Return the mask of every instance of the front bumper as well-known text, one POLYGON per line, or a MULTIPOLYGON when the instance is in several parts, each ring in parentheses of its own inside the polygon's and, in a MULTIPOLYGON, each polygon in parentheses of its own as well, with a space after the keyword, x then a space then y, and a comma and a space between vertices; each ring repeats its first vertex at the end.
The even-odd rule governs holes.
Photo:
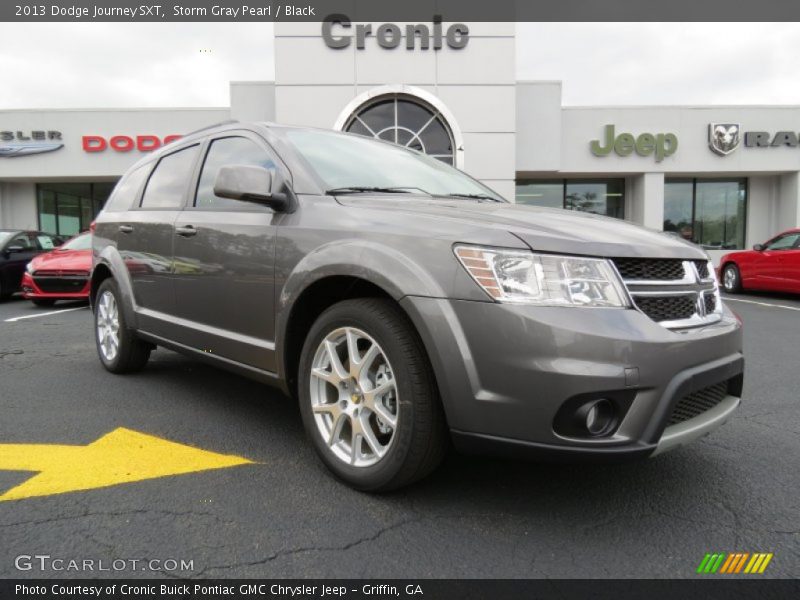
POLYGON ((576 458, 635 458, 662 452, 697 438, 724 423, 740 402, 743 368, 741 323, 726 309, 719 323, 680 332, 665 329, 637 310, 553 308, 415 297, 405 297, 402 302, 420 332, 434 368, 454 442, 462 450, 484 453, 576 458), (606 435, 595 437, 565 431, 558 424, 566 406, 592 398, 613 398, 621 413, 617 425, 606 435), (675 405, 686 396, 725 381, 726 395, 714 408, 685 421, 669 424, 675 405))
POLYGON ((88 276, 47 277, 49 288, 44 290, 30 273, 25 272, 22 279, 21 286, 22 294, 25 299, 88 299, 90 291, 90 281, 88 276))

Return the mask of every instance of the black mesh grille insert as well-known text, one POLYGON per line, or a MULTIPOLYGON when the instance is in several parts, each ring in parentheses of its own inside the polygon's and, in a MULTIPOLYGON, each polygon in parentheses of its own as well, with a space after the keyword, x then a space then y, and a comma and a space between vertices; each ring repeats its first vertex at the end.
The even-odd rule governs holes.
POLYGON ((666 296, 635 296, 634 300, 639 309, 652 319, 656 321, 669 321, 687 319, 693 316, 696 311, 695 298, 696 300, 696 294, 684 294, 686 295, 666 296))
POLYGON ((706 293, 704 296, 705 309, 707 314, 713 313, 716 308, 716 299, 715 295, 706 293))
POLYGON ((630 280, 650 280, 654 281, 659 280, 664 281, 681 280, 684 276, 684 268, 681 260, 677 259, 651 259, 629 258, 615 258, 614 263, 623 279, 630 280))
POLYGON ((686 396, 680 399, 673 409, 669 419, 668 425, 672 425, 683 422, 698 416, 712 408, 721 402, 727 394, 728 382, 726 381, 702 389, 686 396))
POLYGON ((88 277, 38 277, 34 276, 34 281, 41 290, 46 293, 76 293, 81 291, 86 284, 88 277))
POLYGON ((699 260, 695 260, 694 263, 701 278, 704 279, 709 279, 710 275, 709 269, 707 261, 699 260))

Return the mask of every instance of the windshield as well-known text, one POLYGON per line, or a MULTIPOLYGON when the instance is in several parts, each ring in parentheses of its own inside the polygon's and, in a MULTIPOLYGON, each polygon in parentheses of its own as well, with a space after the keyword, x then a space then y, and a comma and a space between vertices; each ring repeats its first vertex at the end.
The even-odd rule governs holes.
POLYGON ((92 241, 90 233, 85 233, 74 237, 59 247, 58 250, 88 250, 92 248, 92 241))
POLYGON ((335 190, 352 191, 368 188, 399 192, 421 192, 438 196, 460 195, 486 197, 499 201, 505 201, 493 191, 461 172, 434 158, 404 148, 358 136, 298 129, 286 131, 289 140, 322 180, 328 191, 335 190))

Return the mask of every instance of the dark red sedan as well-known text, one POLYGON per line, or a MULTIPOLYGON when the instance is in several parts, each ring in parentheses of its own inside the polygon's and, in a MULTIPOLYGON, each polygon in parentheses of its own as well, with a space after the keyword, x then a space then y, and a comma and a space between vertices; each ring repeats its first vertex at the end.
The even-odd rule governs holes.
POLYGON ((761 290, 800 293, 800 228, 785 231, 763 244, 756 244, 752 250, 729 253, 723 257, 720 263, 720 275, 723 287, 726 292, 733 293, 743 290, 761 290))
POLYGON ((89 281, 92 259, 92 234, 87 232, 74 237, 63 245, 50 252, 36 256, 27 266, 21 285, 24 298, 32 300, 36 306, 52 306, 57 300, 76 299, 88 299, 90 288, 89 281))

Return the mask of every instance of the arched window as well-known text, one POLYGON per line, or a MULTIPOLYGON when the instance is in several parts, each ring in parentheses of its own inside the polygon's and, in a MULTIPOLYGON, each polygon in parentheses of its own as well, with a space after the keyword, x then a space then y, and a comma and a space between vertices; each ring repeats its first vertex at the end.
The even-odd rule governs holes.
POLYGON ((377 97, 357 108, 344 124, 343 130, 348 132, 389 141, 423 152, 453 166, 455 145, 452 132, 442 114, 433 107, 414 97, 402 94, 391 94, 377 97))

